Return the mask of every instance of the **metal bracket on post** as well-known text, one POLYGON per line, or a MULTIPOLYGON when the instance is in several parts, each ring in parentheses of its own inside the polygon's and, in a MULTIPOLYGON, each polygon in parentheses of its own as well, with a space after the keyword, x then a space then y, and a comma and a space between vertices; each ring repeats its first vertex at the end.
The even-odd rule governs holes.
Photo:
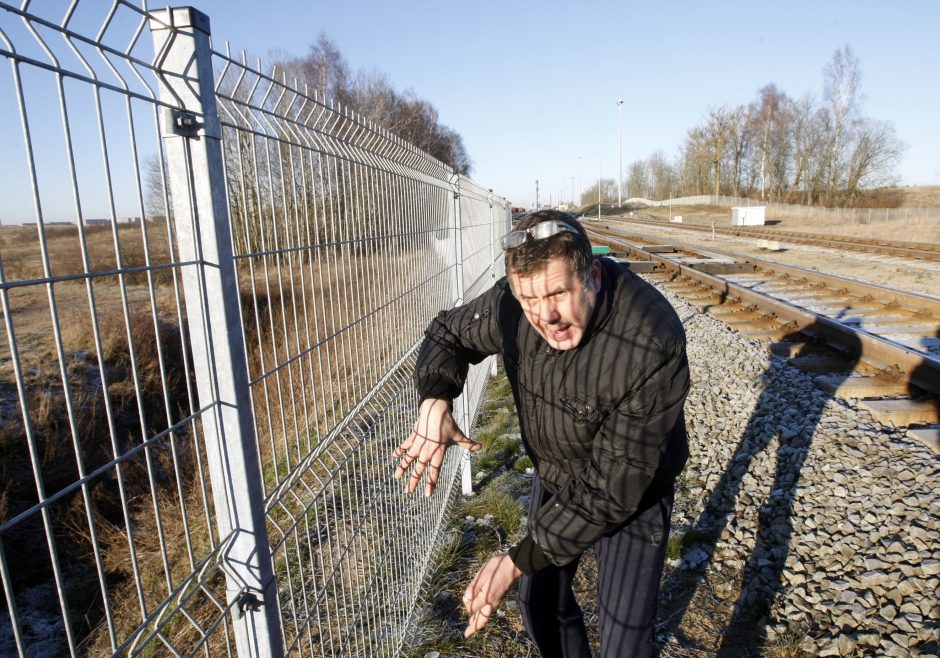
POLYGON ((196 114, 191 112, 168 107, 165 111, 165 128, 167 132, 180 136, 194 138, 199 136, 199 132, 203 125, 199 122, 196 114))
POLYGON ((173 108, 165 114, 164 140, 179 259, 190 264, 180 269, 185 297, 189 335, 200 408, 205 410, 199 417, 209 470, 218 537, 231 542, 223 557, 227 600, 233 609, 231 623, 238 657, 271 658, 283 655, 277 588, 264 508, 261 466, 258 459, 239 295, 228 212, 222 145, 222 131, 216 104, 208 17, 190 6, 153 12, 151 24, 161 102, 173 108))
POLYGON ((263 604, 261 599, 256 592, 245 590, 239 597, 237 601, 237 616, 240 618, 244 616, 247 612, 257 612, 261 609, 263 604))

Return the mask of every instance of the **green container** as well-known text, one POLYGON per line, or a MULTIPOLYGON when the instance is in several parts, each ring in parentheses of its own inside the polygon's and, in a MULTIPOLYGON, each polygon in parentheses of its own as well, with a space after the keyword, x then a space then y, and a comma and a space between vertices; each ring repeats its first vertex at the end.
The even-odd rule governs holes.
POLYGON ((598 246, 592 245, 592 254, 597 255, 602 255, 610 253, 610 246, 598 246))

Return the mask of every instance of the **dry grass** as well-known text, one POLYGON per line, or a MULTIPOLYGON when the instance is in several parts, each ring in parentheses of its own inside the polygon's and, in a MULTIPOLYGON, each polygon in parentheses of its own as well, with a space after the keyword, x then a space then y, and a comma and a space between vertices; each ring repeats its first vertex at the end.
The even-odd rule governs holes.
POLYGON ((932 186, 913 186, 890 188, 875 191, 874 195, 884 194, 890 197, 900 197, 899 202, 899 207, 919 207, 940 208, 940 185, 932 186))
MULTIPOLYGON (((4 277, 7 281, 37 279, 45 276, 44 262, 48 261, 50 276, 66 276, 84 272, 102 272, 116 269, 118 262, 125 268, 143 267, 147 264, 158 265, 170 262, 169 243, 165 224, 149 222, 144 225, 120 224, 113 229, 109 226, 49 226, 45 228, 46 258, 44 258, 36 226, 13 226, 0 228, 0 252, 3 256, 4 277), (87 259, 87 270, 83 261, 83 252, 87 259)), ((139 285, 146 282, 146 273, 138 272, 125 275, 129 285, 139 285)), ((158 283, 165 283, 168 272, 154 274, 158 283)))
MULTIPOLYGON (((152 610, 211 549, 211 496, 202 494, 208 478, 198 427, 189 427, 114 467, 105 464, 192 411, 182 364, 190 358, 185 349, 172 273, 166 270, 149 278, 141 272, 123 276, 127 315, 117 274, 92 279, 93 304, 84 280, 55 282, 51 292, 42 284, 11 289, 7 292, 41 476, 46 496, 65 489, 79 478, 79 457, 86 472, 105 467, 84 489, 64 496, 49 510, 57 551, 66 565, 65 590, 76 632, 89 656, 111 652, 98 579, 97 552, 114 614, 118 643, 141 622, 140 607, 152 610), (61 337, 61 357, 52 339, 56 323, 61 337), (75 412, 71 422, 65 403, 68 397, 75 412), (100 338, 100 350, 92 330, 96 321, 100 338)), ((314 262, 256 260, 253 280, 246 259, 238 262, 250 377, 258 377, 293 359, 292 363, 258 382, 253 393, 260 450, 268 491, 315 445, 395 363, 417 337, 407 329, 418 319, 432 316, 435 302, 422 290, 410 290, 415 272, 430 271, 427 253, 377 248, 359 250, 349 246, 316 253, 314 262)), ((8 340, 0 342, 2 421, 0 434, 0 520, 8 520, 36 503, 36 490, 8 340)), ((0 536, 8 563, 17 564, 14 587, 18 590, 50 580, 52 567, 45 549, 45 533, 37 513, 0 536)), ((35 226, 0 229, 0 248, 6 281, 29 281, 44 275, 35 226)), ((150 249, 144 249, 142 227, 119 227, 117 238, 124 268, 170 260, 168 243, 150 229, 150 249)), ((46 237, 52 276, 84 272, 77 227, 51 227, 46 237)), ((93 272, 116 267, 115 238, 110 227, 91 227, 85 234, 93 272)), ((191 646, 195 640, 193 625, 178 615, 164 631, 172 641, 191 646)), ((209 598, 197 596, 189 614, 205 626, 219 615, 209 598)), ((55 600, 49 600, 48 616, 57 616, 55 600)))

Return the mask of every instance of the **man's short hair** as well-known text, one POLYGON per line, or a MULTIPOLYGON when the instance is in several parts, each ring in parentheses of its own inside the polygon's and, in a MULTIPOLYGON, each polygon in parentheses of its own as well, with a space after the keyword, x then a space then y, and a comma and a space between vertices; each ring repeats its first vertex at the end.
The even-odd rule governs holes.
POLYGON ((538 240, 529 239, 520 246, 505 249, 505 268, 507 273, 526 276, 536 273, 544 269, 550 259, 558 257, 567 262, 574 273, 578 275, 586 285, 590 278, 594 258, 590 242, 582 225, 571 214, 556 210, 542 210, 526 215, 513 225, 513 230, 524 230, 546 221, 560 221, 572 227, 576 232, 562 231, 550 237, 538 240))

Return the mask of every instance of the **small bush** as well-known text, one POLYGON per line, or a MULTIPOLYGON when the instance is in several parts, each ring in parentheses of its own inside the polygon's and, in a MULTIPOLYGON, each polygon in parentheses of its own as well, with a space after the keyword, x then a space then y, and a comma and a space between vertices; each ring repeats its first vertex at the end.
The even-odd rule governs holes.
POLYGON ((531 459, 528 455, 523 455, 516 459, 513 465, 513 470, 519 473, 525 473, 529 469, 535 467, 531 459))

